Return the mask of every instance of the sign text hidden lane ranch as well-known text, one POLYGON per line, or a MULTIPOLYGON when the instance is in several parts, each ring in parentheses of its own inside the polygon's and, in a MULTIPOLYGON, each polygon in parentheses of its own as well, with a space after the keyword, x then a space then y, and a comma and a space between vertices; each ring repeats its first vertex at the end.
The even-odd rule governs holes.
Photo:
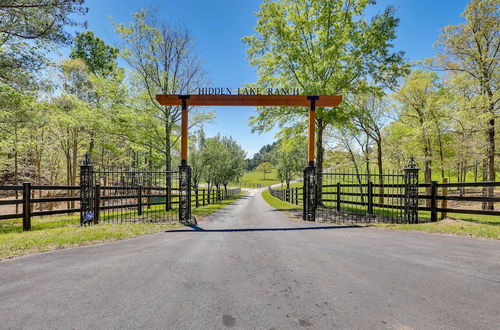
POLYGON ((198 95, 301 95, 301 89, 297 88, 246 88, 248 87, 234 89, 225 87, 217 88, 219 87, 204 87, 198 89, 198 95))

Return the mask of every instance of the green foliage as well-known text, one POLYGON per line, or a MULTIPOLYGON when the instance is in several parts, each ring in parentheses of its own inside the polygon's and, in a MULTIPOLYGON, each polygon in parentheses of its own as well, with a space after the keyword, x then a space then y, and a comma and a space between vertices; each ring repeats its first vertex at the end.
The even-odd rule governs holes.
POLYGON ((263 179, 266 180, 266 174, 271 172, 273 168, 273 167, 272 163, 268 162, 262 162, 256 167, 256 171, 262 172, 263 174, 263 179))
POLYGON ((279 199, 272 196, 267 189, 262 191, 262 196, 265 201, 272 207, 278 210, 282 211, 286 211, 301 210, 302 208, 301 206, 285 202, 279 199))
POLYGON ((72 26, 83 25, 75 20, 75 15, 82 15, 87 12, 87 8, 83 6, 85 0, 39 0, 35 2, 26 0, 3 0, 0 4, 0 81, 15 87, 31 87, 35 72, 47 65, 48 61, 45 56, 48 51, 52 51, 53 44, 68 44, 70 35, 65 31, 65 26, 72 26))
POLYGON ((247 159, 247 164, 246 168, 249 172, 250 171, 254 170, 261 162, 268 161, 272 161, 271 156, 273 150, 276 145, 276 142, 271 143, 273 144, 268 144, 260 148, 258 152, 254 154, 254 155, 251 159, 247 159))
POLYGON ((205 138, 201 130, 198 139, 197 144, 191 154, 192 164, 191 162, 193 177, 193 185, 196 187, 200 180, 203 179, 207 183, 209 188, 216 187, 220 189, 221 184, 226 190, 229 183, 240 180, 244 172, 245 166, 245 152, 236 142, 232 137, 221 137, 220 135, 210 138, 205 138))
POLYGON ((95 36, 92 31, 85 31, 87 32, 80 33, 76 36, 73 42, 73 46, 71 51, 70 58, 75 59, 82 59, 88 68, 93 74, 106 76, 115 71, 116 67, 116 60, 119 51, 115 48, 105 44, 103 40, 95 36))
POLYGON ((288 189, 290 186, 290 182, 294 179, 299 179, 301 176, 306 163, 307 153, 307 146, 305 142, 306 140, 302 138, 295 138, 297 139, 280 140, 273 151, 273 157, 275 168, 277 171, 277 177, 280 182, 285 182, 288 189))

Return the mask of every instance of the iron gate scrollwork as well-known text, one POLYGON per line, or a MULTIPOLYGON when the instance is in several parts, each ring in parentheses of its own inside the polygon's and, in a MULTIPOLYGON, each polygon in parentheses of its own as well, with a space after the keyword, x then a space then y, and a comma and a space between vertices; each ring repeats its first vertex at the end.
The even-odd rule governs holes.
POLYGON ((95 219, 94 210, 94 195, 93 170, 93 166, 91 162, 90 155, 86 153, 80 167, 80 225, 86 225, 94 223, 95 219))
POLYGON ((315 221, 316 216, 317 200, 317 191, 318 187, 317 184, 316 167, 312 166, 309 166, 304 169, 304 184, 303 211, 303 220, 310 221, 315 221))
POLYGON ((405 200, 405 207, 404 218, 405 222, 411 224, 418 223, 418 175, 419 169, 414 158, 415 157, 411 157, 407 166, 404 170, 405 200))
POLYGON ((179 221, 182 223, 191 224, 191 169, 189 165, 183 164, 179 166, 179 221))

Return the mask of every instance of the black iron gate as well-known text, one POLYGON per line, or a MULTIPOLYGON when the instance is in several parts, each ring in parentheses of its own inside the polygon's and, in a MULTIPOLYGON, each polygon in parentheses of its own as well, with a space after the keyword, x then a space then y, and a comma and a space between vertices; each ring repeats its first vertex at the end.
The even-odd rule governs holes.
POLYGON ((94 223, 141 222, 173 222, 179 220, 179 173, 175 171, 145 171, 126 169, 97 169, 92 165, 88 156, 86 155, 80 169, 80 190, 81 202, 80 220, 82 225, 94 223))
MULTIPOLYGON (((342 223, 375 222, 418 223, 418 174, 419 170, 415 161, 412 157, 407 167, 402 171, 392 171, 379 174, 361 173, 357 171, 339 171, 327 170, 321 173, 321 185, 317 181, 317 169, 313 166, 307 167, 304 171, 302 195, 303 213, 303 219, 307 221, 330 221, 342 223)), ((289 191, 280 192, 271 189, 274 197, 287 196, 291 195, 289 191)), ((287 197, 283 197, 284 200, 289 201, 287 197)), ((297 196, 296 200, 297 205, 299 200, 297 196)))

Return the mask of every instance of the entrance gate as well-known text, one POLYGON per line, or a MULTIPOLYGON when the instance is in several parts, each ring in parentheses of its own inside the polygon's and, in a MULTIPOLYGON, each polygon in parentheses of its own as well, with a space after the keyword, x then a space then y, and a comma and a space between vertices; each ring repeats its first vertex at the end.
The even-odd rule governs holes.
POLYGON ((190 192, 191 183, 190 168, 188 164, 188 106, 266 106, 289 107, 309 107, 308 154, 308 161, 304 171, 304 199, 303 208, 304 220, 311 221, 315 221, 317 204, 318 188, 316 177, 317 170, 314 160, 315 134, 315 113, 316 107, 334 107, 340 104, 342 100, 342 96, 317 96, 295 95, 192 95, 162 94, 156 96, 156 100, 162 105, 167 106, 181 106, 181 164, 179 167, 179 218, 182 223, 191 223, 191 190, 190 192))

